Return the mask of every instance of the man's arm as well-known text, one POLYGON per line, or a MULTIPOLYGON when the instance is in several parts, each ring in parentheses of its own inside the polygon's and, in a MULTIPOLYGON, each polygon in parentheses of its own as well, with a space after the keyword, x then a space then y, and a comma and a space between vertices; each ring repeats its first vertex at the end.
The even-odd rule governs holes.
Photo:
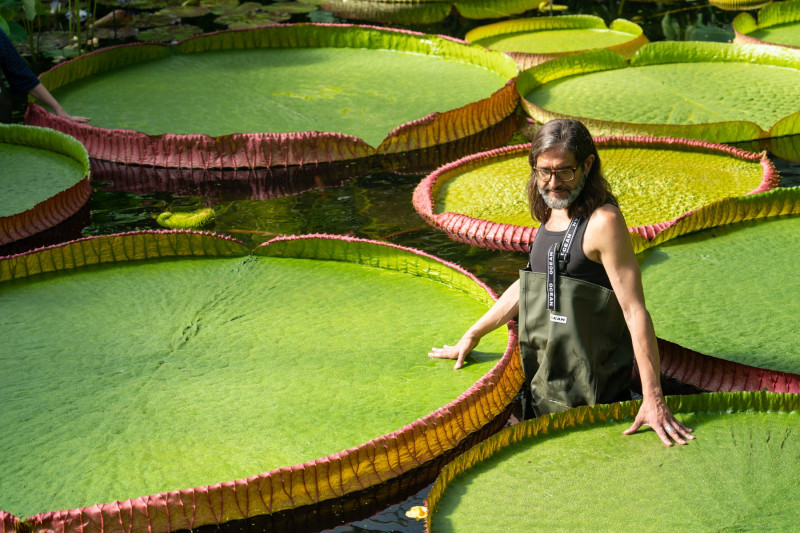
POLYGON ((28 92, 29 94, 49 107, 56 115, 69 120, 80 123, 84 123, 89 122, 89 118, 81 116, 74 116, 65 111, 63 108, 42 83, 40 83, 28 92))
POLYGON ((516 280, 484 315, 472 326, 466 332, 455 346, 444 345, 441 349, 434 347, 428 355, 434 358, 456 359, 455 369, 461 368, 467 355, 476 347, 482 337, 513 319, 518 314, 519 302, 519 280, 516 280))
POLYGON ((593 213, 584 242, 592 243, 589 250, 591 259, 597 259, 603 264, 622 310, 631 335, 635 357, 642 383, 643 402, 633 424, 623 433, 632 434, 643 425, 649 425, 666 445, 672 445, 671 439, 680 444, 686 444, 685 439, 692 439, 691 430, 676 420, 665 402, 660 383, 660 361, 654 327, 649 313, 646 309, 640 269, 633 250, 624 218, 617 207, 607 204, 593 213))

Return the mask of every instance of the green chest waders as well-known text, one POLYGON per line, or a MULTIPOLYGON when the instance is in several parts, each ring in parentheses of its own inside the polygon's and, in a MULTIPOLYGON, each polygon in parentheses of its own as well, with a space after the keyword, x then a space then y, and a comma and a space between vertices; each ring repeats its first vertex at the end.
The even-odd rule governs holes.
POLYGON ((612 402, 629 399, 633 360, 633 351, 630 336, 621 308, 613 291, 592 283, 558 274, 569 260, 569 250, 580 220, 574 218, 562 242, 554 244, 548 251, 547 274, 520 270, 520 350, 525 378, 523 417, 527 419, 583 405, 612 402))

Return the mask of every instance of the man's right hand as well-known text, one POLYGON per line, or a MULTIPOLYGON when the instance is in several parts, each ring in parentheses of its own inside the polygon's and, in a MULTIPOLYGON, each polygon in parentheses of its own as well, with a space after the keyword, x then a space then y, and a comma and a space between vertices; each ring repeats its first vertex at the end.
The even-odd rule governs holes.
POLYGON ((434 347, 427 355, 433 358, 456 359, 456 363, 453 369, 458 369, 462 367, 468 354, 478 345, 480 339, 474 337, 468 333, 464 335, 458 343, 454 346, 445 345, 441 348, 434 347))

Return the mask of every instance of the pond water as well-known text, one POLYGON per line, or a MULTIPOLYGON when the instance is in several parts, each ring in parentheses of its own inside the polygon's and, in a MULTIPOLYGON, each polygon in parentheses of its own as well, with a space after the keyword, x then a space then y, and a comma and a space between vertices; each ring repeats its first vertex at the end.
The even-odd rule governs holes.
MULTIPOLYGON (((89 205, 89 219, 81 231, 82 236, 106 234, 145 229, 161 229, 155 218, 164 211, 188 211, 211 206, 216 211, 216 224, 208 230, 238 238, 251 247, 282 234, 324 233, 352 235, 417 248, 467 268, 497 292, 501 292, 516 279, 518 270, 528 261, 522 253, 491 251, 454 242, 443 233, 428 226, 416 213, 411 202, 413 190, 424 175, 375 171, 346 176, 348 180, 341 186, 319 186, 304 193, 269 199, 248 199, 246 194, 233 194, 222 186, 177 192, 144 193, 127 191, 112 175, 95 182, 89 205)), ((421 505, 429 486, 414 496, 391 505, 377 515, 329 530, 336 533, 377 532, 423 532, 426 522, 405 517, 405 512, 412 506, 421 505)), ((783 177, 783 186, 800 186, 800 163, 772 158, 783 177)), ((449 21, 434 27, 435 31, 461 37, 478 23, 461 20, 449 21)), ((454 343, 457 339, 442 338, 441 343, 454 343)), ((593 2, 595 9, 602 9, 605 3, 593 2)), ((431 32, 431 28, 414 28, 431 32)))

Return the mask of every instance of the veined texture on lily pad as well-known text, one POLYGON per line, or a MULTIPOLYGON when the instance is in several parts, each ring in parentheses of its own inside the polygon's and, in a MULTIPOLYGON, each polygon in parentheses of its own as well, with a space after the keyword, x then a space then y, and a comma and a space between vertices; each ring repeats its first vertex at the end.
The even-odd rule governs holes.
POLYGON ((0 335, 4 340, 0 372, 9 383, 0 388, 0 421, 8 430, 0 433, 0 490, 5 530, 81 532, 162 532, 192 529, 239 519, 262 520, 268 530, 291 530, 293 513, 316 512, 316 506, 412 476, 425 487, 439 469, 427 466, 460 450, 462 443, 487 436, 503 425, 522 380, 515 335, 505 330, 489 336, 462 372, 453 372, 451 362, 427 358, 430 345, 467 327, 470 316, 484 312, 494 302, 492 291, 463 269, 416 250, 359 239, 319 235, 278 238, 251 251, 236 239, 189 231, 153 231, 93 237, 0 259, 0 335))
POLYGON ((700 139, 713 142, 733 142, 800 133, 800 104, 796 97, 800 79, 800 51, 772 46, 700 42, 658 42, 648 44, 639 49, 628 64, 623 56, 607 50, 592 51, 556 59, 523 71, 517 80, 522 106, 531 117, 542 123, 555 118, 576 118, 584 122, 595 135, 640 135, 700 139))
POLYGON ((522 70, 557 57, 597 49, 610 49, 629 59, 642 46, 649 42, 639 25, 623 19, 614 20, 608 27, 600 17, 589 15, 566 15, 554 17, 543 17, 502 21, 470 30, 465 37, 467 41, 506 53, 513 58, 522 70))
POLYGON ((740 13, 734 20, 732 25, 735 33, 734 42, 749 44, 768 44, 782 46, 795 49, 800 48, 800 0, 788 0, 790 1, 774 2, 766 6, 758 12, 757 19, 748 13, 740 13))
POLYGON ((0 211, 0 246, 20 240, 52 227, 76 213, 89 199, 91 193, 89 159, 86 151, 82 144, 72 137, 50 129, 30 126, 0 124, 0 211))
MULTIPOLYGON (((183 168, 247 168, 315 164, 397 154, 462 140, 490 129, 514 113, 519 100, 513 84, 519 69, 505 54, 441 36, 366 26, 305 23, 220 32, 193 37, 172 45, 154 43, 125 45, 100 50, 60 64, 41 76, 62 104, 93 119, 91 125, 68 122, 31 103, 25 118, 28 123, 53 127, 81 139, 92 158, 128 164, 183 168)), ((493 139, 495 147, 504 144, 509 137, 493 139)))
POLYGON ((514 425, 476 446, 445 467, 427 496, 429 533, 463 533, 477 531, 657 531, 680 529, 691 531, 790 531, 795 527, 800 495, 794 488, 800 472, 797 451, 800 441, 800 395, 755 392, 706 394, 667 397, 668 404, 678 420, 695 430, 697 438, 685 446, 664 447, 649 428, 627 437, 621 433, 632 423, 640 402, 582 407, 514 425))
MULTIPOLYGON (((743 197, 774 189, 778 184, 778 175, 766 155, 747 152, 724 145, 679 139, 597 137, 596 142, 605 175, 618 199, 631 231, 631 238, 637 251, 644 249, 656 238, 667 239, 697 229, 736 220, 736 213, 730 214, 728 204, 736 205, 743 197)), ((414 205, 420 215, 430 224, 444 231, 455 240, 492 249, 527 251, 534 238, 537 225, 531 217, 525 188, 530 178, 529 144, 475 154, 442 167, 421 181, 414 194, 414 205)))
POLYGON ((740 368, 727 371, 728 378, 720 379, 723 368, 715 370, 714 365, 697 357, 682 357, 683 363, 666 371, 677 379, 704 389, 733 390, 752 388, 800 392, 800 359, 796 347, 800 339, 795 323, 800 309, 796 296, 800 290, 800 282, 796 272, 798 256, 797 243, 800 238, 800 195, 796 187, 767 192, 763 197, 772 197, 775 205, 793 206, 782 216, 764 217, 691 233, 652 248, 639 255, 647 302, 658 337, 700 354, 747 367, 766 375, 754 382, 740 368), (766 370, 774 372, 774 378, 764 374, 766 370))

